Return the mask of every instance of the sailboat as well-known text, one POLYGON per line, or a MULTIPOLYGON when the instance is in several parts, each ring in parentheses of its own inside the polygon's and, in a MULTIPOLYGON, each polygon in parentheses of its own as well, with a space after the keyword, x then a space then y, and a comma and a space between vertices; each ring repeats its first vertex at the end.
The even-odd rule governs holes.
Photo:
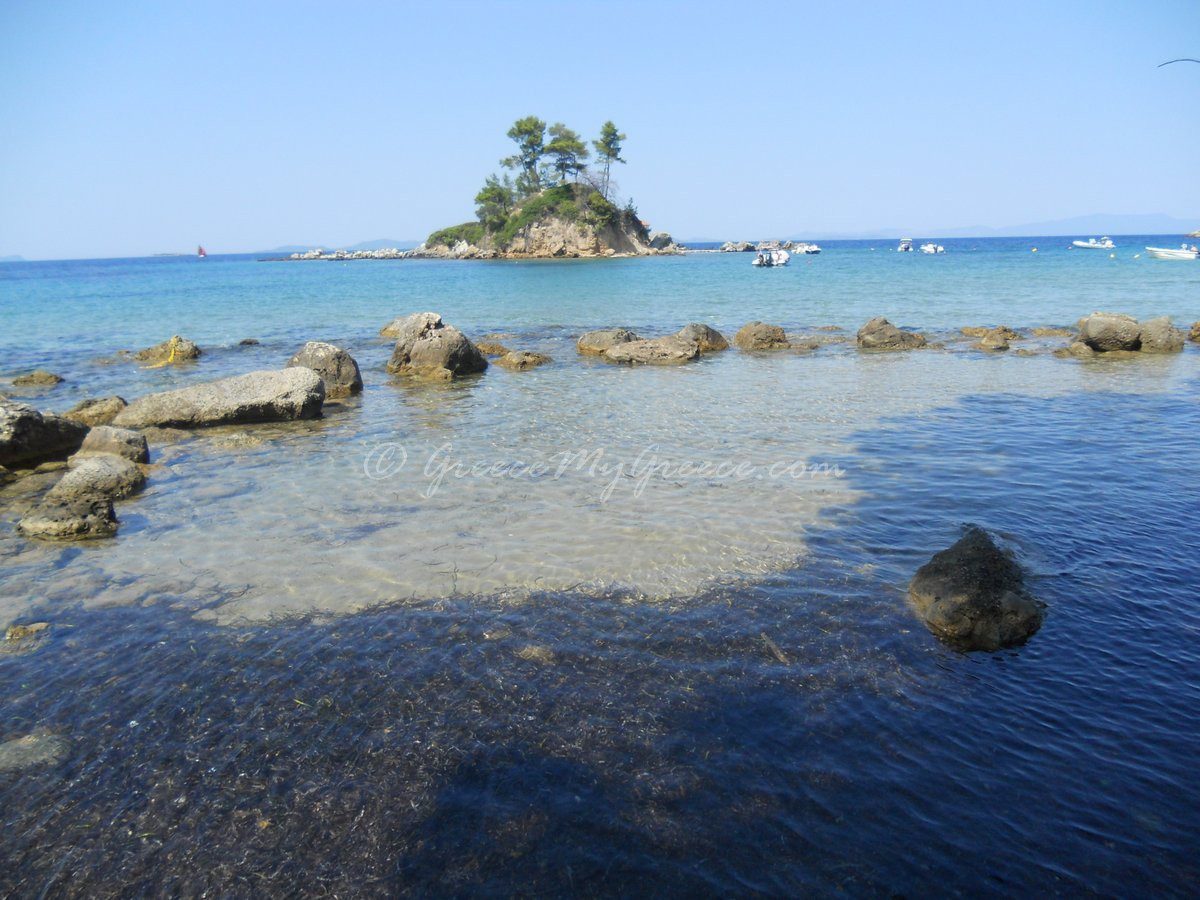
POLYGON ((203 259, 207 257, 207 253, 204 247, 202 246, 198 246, 197 253, 198 258, 203 259))

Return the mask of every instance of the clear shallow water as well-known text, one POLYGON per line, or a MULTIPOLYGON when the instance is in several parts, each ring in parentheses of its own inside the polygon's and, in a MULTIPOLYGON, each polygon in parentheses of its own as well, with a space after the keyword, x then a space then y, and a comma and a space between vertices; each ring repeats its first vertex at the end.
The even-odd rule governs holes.
MULTIPOLYGON (((617 323, 660 334, 695 319, 727 329, 757 317, 802 333, 830 323, 852 329, 874 313, 936 332, 971 323, 1065 324, 1096 307, 1200 319, 1190 267, 1046 251, 1032 275, 1018 245, 914 259, 858 247, 780 272, 752 273, 745 255, 589 264, 222 264, 210 284, 181 288, 161 321, 122 297, 166 295, 172 275, 62 273, 19 296, 65 296, 75 312, 28 317, 5 280, 6 359, 57 369, 71 381, 42 396, 47 407, 281 363, 304 338, 342 339, 363 364, 367 393, 315 423, 232 432, 158 445, 148 493, 120 507, 121 537, 84 548, 26 544, 10 533, 22 499, 9 490, 1 548, 4 620, 51 619, 50 637, 33 654, 1 656, 0 740, 42 728, 69 739, 62 761, 1 779, 10 889, 25 893, 295 887, 392 891, 781 892, 801 889, 1115 892, 1135 885, 1183 895, 1196 876, 1197 790, 1188 759, 1199 735, 1195 634, 1197 356, 1086 364, 1047 357, 985 357, 961 345, 899 356, 863 356, 837 344, 810 355, 748 357, 732 351, 680 369, 627 370, 575 358, 572 337, 584 328, 617 323), (968 658, 941 648, 910 615, 902 591, 913 570, 972 520, 998 530, 1017 547, 1050 614, 1023 650, 968 658), (650 479, 639 496, 626 476, 601 503, 605 480, 574 471, 558 478, 448 478, 431 498, 422 464, 448 440, 462 459, 547 459, 569 443, 629 464, 650 444, 666 459, 818 462, 839 468, 838 478, 650 479), (432 307, 473 335, 504 330, 507 344, 550 352, 556 364, 527 374, 491 370, 480 380, 447 388, 394 384, 379 372, 389 348, 373 334, 392 315, 432 307), (96 356, 162 339, 175 330, 216 349, 187 371, 92 364, 96 356), (404 444, 410 464, 388 479, 367 478, 362 460, 383 441, 404 444), (265 341, 259 348, 218 349, 251 334, 265 341), (315 619, 257 624, 312 609, 315 619)), ((182 271, 194 260, 134 264, 182 271)))

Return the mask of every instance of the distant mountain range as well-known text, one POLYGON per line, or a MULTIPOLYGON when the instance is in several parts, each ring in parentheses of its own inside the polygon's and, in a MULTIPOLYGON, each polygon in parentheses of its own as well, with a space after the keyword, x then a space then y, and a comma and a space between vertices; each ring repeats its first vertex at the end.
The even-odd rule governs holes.
POLYGON ((298 252, 306 252, 313 249, 319 248, 327 250, 345 250, 349 252, 361 250, 373 250, 389 248, 407 249, 420 245, 420 241, 414 240, 377 239, 351 245, 325 244, 291 245, 279 246, 263 252, 271 253, 286 254, 298 252))
POLYGON ((0 262, 20 262, 24 261, 24 257, 17 255, 7 255, 5 256, 0 256, 0 262))
MULTIPOLYGON (((976 226, 945 229, 922 229, 889 227, 857 232, 824 232, 817 230, 791 234, 789 239, 825 240, 895 239, 903 237, 927 237, 948 238, 971 237, 1078 236, 1127 235, 1186 235, 1200 227, 1200 216, 1187 220, 1160 214, 1098 214, 1002 227, 976 226)), ((682 244, 719 242, 712 238, 679 239, 682 244)))

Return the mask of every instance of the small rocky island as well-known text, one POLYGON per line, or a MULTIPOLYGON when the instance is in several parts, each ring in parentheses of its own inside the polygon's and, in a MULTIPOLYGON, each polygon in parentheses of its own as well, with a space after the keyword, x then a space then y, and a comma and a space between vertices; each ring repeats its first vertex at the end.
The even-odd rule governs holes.
POLYGON ((599 138, 590 142, 596 153, 594 168, 587 165, 592 152, 578 133, 559 122, 549 126, 534 115, 517 120, 507 134, 517 145, 517 153, 500 161, 506 174, 489 176, 475 198, 476 220, 437 230, 414 250, 338 251, 312 251, 290 255, 291 260, 405 259, 410 258, 466 259, 536 259, 622 257, 682 253, 669 234, 650 231, 631 201, 619 204, 611 174, 613 163, 626 163, 621 154, 626 136, 610 121, 603 124, 599 138))

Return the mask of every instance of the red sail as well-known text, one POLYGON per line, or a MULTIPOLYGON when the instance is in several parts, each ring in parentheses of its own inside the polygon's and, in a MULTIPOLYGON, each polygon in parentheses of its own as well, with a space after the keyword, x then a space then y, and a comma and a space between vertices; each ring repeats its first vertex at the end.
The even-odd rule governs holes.
POLYGON ((207 253, 203 246, 198 246, 198 250, 197 253, 198 257, 203 258, 207 257, 207 253))

